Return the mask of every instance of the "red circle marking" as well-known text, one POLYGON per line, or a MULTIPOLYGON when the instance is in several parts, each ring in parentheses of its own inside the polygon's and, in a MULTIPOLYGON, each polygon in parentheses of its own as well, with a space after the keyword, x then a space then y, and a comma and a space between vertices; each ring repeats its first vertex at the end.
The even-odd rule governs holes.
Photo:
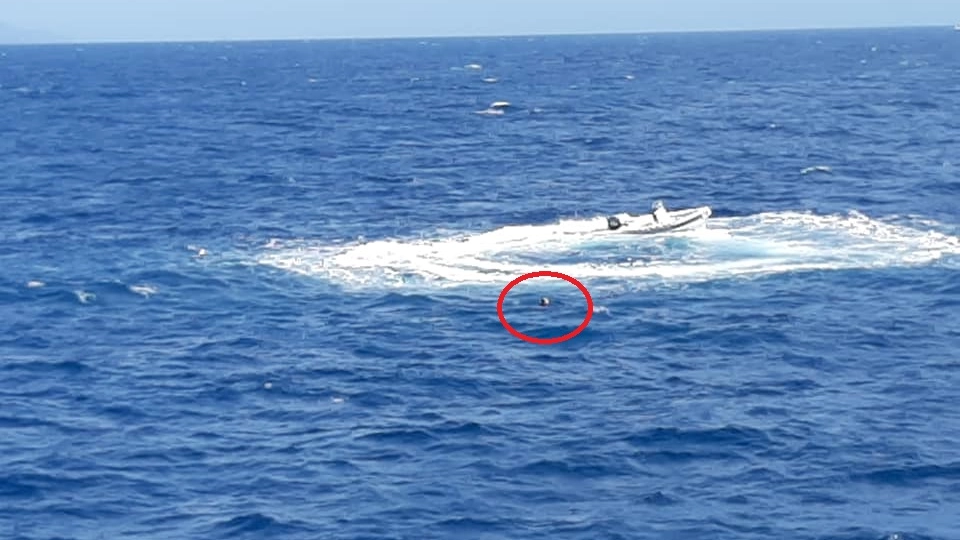
POLYGON ((504 288, 500 294, 497 305, 498 316, 502 324, 510 334, 524 341, 542 345, 554 344, 569 340, 583 331, 588 325, 592 317, 594 306, 592 298, 586 287, 578 280, 570 276, 555 271, 538 271, 522 275, 512 281, 504 288), (538 338, 530 336, 516 330, 507 322, 503 310, 503 303, 508 292, 518 284, 528 279, 545 276, 562 279, 576 286, 583 294, 587 302, 587 314, 580 326, 567 334, 553 338, 538 338))

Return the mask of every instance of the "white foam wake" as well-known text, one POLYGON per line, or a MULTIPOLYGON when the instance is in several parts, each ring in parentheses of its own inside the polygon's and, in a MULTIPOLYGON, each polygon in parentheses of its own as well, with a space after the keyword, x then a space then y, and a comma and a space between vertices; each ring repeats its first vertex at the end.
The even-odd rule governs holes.
POLYGON ((419 240, 391 239, 331 246, 302 241, 284 244, 274 243, 259 256, 259 263, 306 275, 319 277, 346 286, 371 287, 443 287, 490 284, 503 285, 523 273, 541 270, 559 271, 581 280, 615 280, 619 282, 698 281, 809 270, 859 269, 927 264, 945 257, 960 255, 960 237, 869 218, 859 213, 825 216, 799 212, 779 212, 736 218, 712 218, 706 229, 656 236, 596 234, 606 228, 605 218, 565 220, 552 224, 509 226, 486 232, 419 240))

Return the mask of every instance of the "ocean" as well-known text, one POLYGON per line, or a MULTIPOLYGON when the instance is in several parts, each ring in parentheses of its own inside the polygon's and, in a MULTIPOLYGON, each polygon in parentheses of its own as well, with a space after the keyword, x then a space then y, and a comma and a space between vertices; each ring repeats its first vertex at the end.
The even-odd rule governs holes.
POLYGON ((941 28, 485 38, 0 46, 0 328, 0 537, 12 539, 543 539, 957 539, 960 529, 960 33, 941 28), (657 199, 671 209, 710 206, 712 217, 699 228, 652 236, 604 233, 608 214, 646 213, 657 199), (516 337, 503 322, 526 337, 567 339, 545 346, 516 337), (523 275, 546 270, 571 278, 532 277, 502 291, 523 275))

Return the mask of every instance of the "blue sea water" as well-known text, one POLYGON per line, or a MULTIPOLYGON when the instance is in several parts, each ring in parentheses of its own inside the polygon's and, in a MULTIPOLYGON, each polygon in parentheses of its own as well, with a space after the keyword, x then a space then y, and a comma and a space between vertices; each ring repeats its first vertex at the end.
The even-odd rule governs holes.
POLYGON ((0 46, 0 329, 0 537, 17 539, 86 538, 532 538, 960 539, 960 85, 960 34, 946 29, 875 30, 358 41, 0 46), (706 228, 650 238, 602 235, 605 214, 646 211, 656 198, 673 208, 708 205, 714 212, 706 228), (510 335, 497 316, 498 296, 515 277, 541 270, 559 271, 584 283, 595 309, 573 285, 549 276, 522 281, 503 299, 504 316, 516 330, 541 338, 565 335, 591 316, 585 331, 561 344, 537 346, 510 335), (510 101, 503 114, 491 114, 494 101, 510 101))

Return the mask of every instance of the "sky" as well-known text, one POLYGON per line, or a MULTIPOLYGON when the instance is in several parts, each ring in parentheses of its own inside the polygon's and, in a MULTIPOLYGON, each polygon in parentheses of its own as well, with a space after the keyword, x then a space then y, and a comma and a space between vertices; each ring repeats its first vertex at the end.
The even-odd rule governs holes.
POLYGON ((631 33, 673 31, 951 25, 960 22, 960 0, 0 0, 0 32, 15 32, 48 41, 167 41, 379 37, 408 37, 598 33, 631 33))

